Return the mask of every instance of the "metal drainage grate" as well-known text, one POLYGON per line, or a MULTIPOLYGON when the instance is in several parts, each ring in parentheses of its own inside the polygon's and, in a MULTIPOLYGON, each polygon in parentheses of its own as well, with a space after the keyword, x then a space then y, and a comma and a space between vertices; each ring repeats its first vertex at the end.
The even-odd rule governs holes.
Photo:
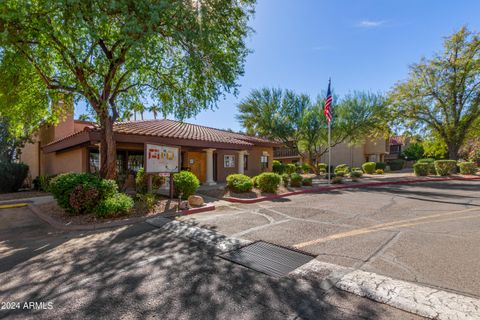
POLYGON ((238 249, 220 255, 220 257, 230 261, 271 276, 280 277, 284 276, 299 267, 313 259, 313 257, 307 254, 294 250, 282 247, 262 241, 258 241, 238 249))

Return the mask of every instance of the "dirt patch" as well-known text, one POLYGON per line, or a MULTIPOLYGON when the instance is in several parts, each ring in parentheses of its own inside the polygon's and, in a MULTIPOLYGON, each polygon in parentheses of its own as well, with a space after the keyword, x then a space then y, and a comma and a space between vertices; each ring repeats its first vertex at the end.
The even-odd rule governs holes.
POLYGON ((161 213, 170 214, 176 212, 177 202, 169 199, 159 199, 153 209, 149 209, 137 203, 130 214, 115 217, 105 218, 97 218, 92 214, 74 215, 68 214, 65 210, 58 206, 56 201, 37 205, 35 206, 44 213, 64 224, 81 225, 86 225, 95 224, 119 220, 154 216, 161 213))
POLYGON ((52 195, 50 193, 39 191, 32 190, 28 190, 26 191, 20 191, 12 193, 0 193, 0 201, 12 200, 28 198, 39 197, 52 195))

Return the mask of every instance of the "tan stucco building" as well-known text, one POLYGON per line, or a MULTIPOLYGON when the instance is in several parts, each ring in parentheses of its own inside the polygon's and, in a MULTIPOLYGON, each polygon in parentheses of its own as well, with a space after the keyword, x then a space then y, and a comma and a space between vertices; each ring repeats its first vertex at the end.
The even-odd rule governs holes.
MULTIPOLYGON (((368 161, 379 162, 384 162, 389 152, 389 146, 388 139, 380 138, 376 138, 372 139, 367 139, 363 144, 356 144, 342 143, 332 147, 331 163, 334 167, 340 164, 346 164, 352 167, 359 167, 364 163, 368 161)), ((298 153, 294 150, 283 147, 276 147, 274 150, 274 160, 278 160, 284 163, 290 163, 301 162, 302 160, 298 153)), ((320 162, 328 163, 328 152, 321 156, 320 162)))
MULTIPOLYGON (((268 140, 232 132, 176 121, 163 119, 120 122, 114 124, 114 136, 117 148, 117 168, 120 173, 132 173, 144 166, 144 153, 145 143, 154 144, 176 146, 180 148, 180 157, 181 169, 191 171, 205 184, 215 184, 216 181, 223 182, 230 173, 243 173, 250 176, 256 175, 264 171, 271 171, 273 156, 273 148, 279 144, 268 140)), ((52 175, 68 172, 99 172, 99 149, 100 133, 98 127, 91 122, 75 120, 72 115, 68 115, 64 120, 55 126, 43 126, 34 138, 32 143, 25 146, 21 152, 20 160, 29 166, 32 179, 40 175, 52 175)))

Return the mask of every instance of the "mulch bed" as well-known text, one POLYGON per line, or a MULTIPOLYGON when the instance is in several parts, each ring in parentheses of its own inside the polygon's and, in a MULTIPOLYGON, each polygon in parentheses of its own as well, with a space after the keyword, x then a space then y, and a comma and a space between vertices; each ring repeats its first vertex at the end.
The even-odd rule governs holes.
POLYGON ((26 190, 24 191, 20 191, 12 193, 0 193, 0 201, 14 200, 21 199, 37 197, 46 196, 52 195, 50 193, 46 192, 31 190, 26 190))
POLYGON ((161 213, 170 214, 176 211, 177 201, 164 198, 160 198, 153 209, 149 210, 143 206, 140 206, 137 202, 130 214, 115 217, 105 218, 96 218, 93 214, 73 215, 68 213, 63 209, 59 207, 55 201, 37 205, 35 206, 44 213, 49 215, 56 220, 64 224, 81 225, 90 225, 107 222, 126 219, 146 217, 145 218, 157 215, 161 213))

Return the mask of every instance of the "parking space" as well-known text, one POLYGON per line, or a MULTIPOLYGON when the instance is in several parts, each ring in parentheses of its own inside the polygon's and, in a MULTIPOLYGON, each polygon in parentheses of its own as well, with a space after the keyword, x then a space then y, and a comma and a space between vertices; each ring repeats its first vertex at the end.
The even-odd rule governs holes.
POLYGON ((478 268, 480 261, 480 181, 449 181, 404 185, 392 185, 359 189, 348 189, 334 192, 294 196, 273 202, 262 202, 255 204, 234 204, 219 208, 213 212, 198 214, 182 218, 200 225, 207 226, 227 235, 253 240, 262 240, 297 248, 316 255, 319 260, 381 274, 396 278, 480 298, 480 274, 478 268))

